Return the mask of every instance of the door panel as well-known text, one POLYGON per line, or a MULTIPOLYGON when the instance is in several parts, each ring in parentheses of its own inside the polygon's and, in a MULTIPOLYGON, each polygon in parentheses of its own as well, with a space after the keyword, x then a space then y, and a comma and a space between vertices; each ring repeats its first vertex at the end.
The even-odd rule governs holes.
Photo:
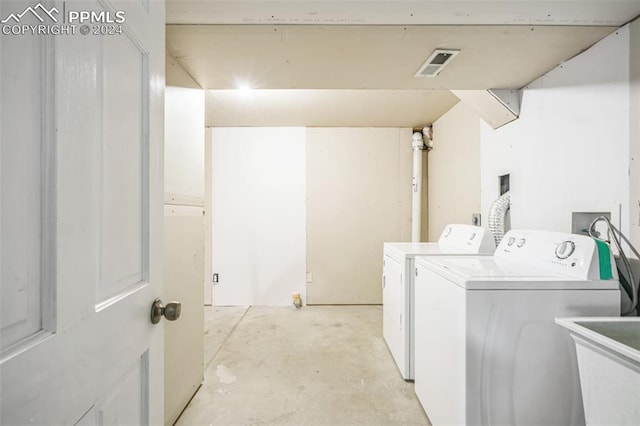
POLYGON ((147 413, 149 389, 148 388, 148 352, 145 352, 138 361, 133 363, 123 376, 118 378, 117 382, 113 384, 96 404, 97 424, 102 425, 125 425, 148 424, 148 413, 147 413))
POLYGON ((26 117, 38 117, 43 101, 42 82, 44 78, 45 59, 42 55, 45 48, 43 41, 37 38, 2 37, 0 53, 2 68, 0 72, 1 115, 0 137, 2 144, 0 160, 0 192, 2 196, 0 207, 0 227, 2 235, 0 253, 2 260, 0 283, 0 351, 4 352, 8 348, 40 331, 43 327, 41 305, 43 280, 42 275, 48 271, 42 269, 42 210, 43 193, 51 190, 51 186, 42 180, 41 166, 47 161, 41 142, 42 134, 40 121, 28 126, 12 117, 17 114, 26 117), (14 187, 16 182, 21 182, 24 190, 16 191, 14 187))
MULTIPOLYGON (((46 1, 40 6, 59 18, 63 11, 125 11, 126 33, 107 36, 71 34, 39 38, 41 46, 25 34, 0 38, 2 92, 0 96, 2 170, 0 188, 2 200, 0 234, 2 242, 0 300, 19 309, 2 314, 2 327, 28 317, 36 325, 12 337, 14 345, 4 349, 0 358, 0 424, 162 424, 163 325, 152 326, 149 317, 151 302, 161 294, 163 92, 164 54, 164 7, 162 2, 145 3, 125 1, 46 1)), ((0 19, 35 6, 30 1, 1 3, 0 19)), ((27 13, 22 19, 36 19, 27 13)))
POLYGON ((145 253, 148 242, 143 238, 147 233, 145 229, 148 219, 144 201, 148 196, 148 188, 142 178, 148 167, 148 148, 142 128, 147 121, 146 90, 142 82, 148 80, 146 69, 147 56, 139 45, 132 41, 128 33, 119 37, 103 38, 101 59, 104 65, 102 98, 105 123, 118 123, 118 126, 103 126, 102 161, 101 251, 102 259, 101 278, 98 290, 98 300, 102 301, 120 294, 141 282, 148 267, 145 253))

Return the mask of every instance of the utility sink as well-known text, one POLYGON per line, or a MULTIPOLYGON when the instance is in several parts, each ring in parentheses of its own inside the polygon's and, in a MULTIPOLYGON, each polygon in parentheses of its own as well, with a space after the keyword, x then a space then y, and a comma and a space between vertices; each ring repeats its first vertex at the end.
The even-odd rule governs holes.
POLYGON ((640 317, 586 317, 584 318, 557 318, 556 323, 568 329, 575 343, 585 415, 586 423, 596 425, 640 425, 640 403, 638 399, 640 392, 640 317))

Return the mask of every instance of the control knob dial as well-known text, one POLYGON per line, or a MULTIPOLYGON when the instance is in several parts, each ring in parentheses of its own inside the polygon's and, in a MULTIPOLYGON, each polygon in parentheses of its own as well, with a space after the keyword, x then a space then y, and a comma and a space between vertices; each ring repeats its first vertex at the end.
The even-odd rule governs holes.
POLYGON ((566 259, 574 253, 575 249, 575 242, 567 240, 561 243, 556 247, 555 254, 558 259, 566 259))

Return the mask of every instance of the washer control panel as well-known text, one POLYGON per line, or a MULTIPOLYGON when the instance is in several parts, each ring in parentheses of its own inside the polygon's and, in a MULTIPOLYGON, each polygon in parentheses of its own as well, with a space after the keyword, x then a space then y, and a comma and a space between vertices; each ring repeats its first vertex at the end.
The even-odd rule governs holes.
POLYGON ((594 240, 588 236, 555 232, 527 230, 510 230, 504 237, 500 243, 494 255, 496 259, 502 259, 519 262, 584 279, 599 279, 599 263, 597 247, 594 240))

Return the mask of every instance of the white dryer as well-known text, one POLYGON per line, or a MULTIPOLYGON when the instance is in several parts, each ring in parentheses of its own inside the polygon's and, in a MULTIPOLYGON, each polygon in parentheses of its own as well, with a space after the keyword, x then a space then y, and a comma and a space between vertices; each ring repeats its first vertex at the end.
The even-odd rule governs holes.
POLYGON ((612 256, 607 247, 586 236, 542 231, 509 231, 497 248, 494 257, 440 257, 420 258, 416 259, 415 306, 416 362, 415 391, 433 425, 585 425, 574 346, 567 332, 554 324, 554 318, 560 316, 615 316, 620 314, 619 284, 612 256))
POLYGON ((414 287, 414 261, 417 256, 466 255, 493 254, 495 247, 493 239, 485 229, 480 227, 462 224, 451 224, 446 226, 437 243, 384 243, 383 252, 383 275, 382 279, 383 295, 383 335, 386 342, 403 378, 407 380, 414 380, 414 333, 413 329, 414 319, 413 307, 414 287))

